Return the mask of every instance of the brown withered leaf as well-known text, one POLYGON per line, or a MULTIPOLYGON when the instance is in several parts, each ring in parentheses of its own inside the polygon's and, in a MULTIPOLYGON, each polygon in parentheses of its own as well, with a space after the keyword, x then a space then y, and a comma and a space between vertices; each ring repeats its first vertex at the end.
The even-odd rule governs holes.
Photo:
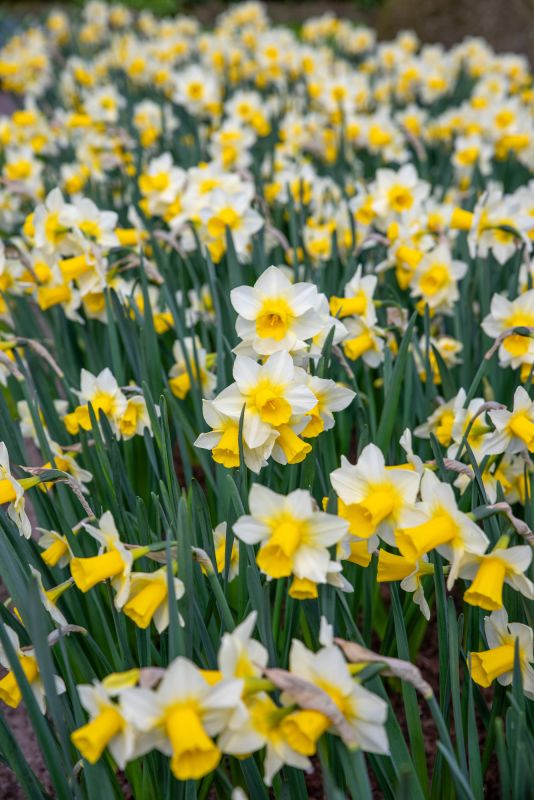
POLYGON ((383 674, 396 677, 409 683, 428 700, 433 694, 433 690, 429 683, 425 681, 420 671, 415 665, 410 662, 395 658, 386 657, 376 653, 356 643, 344 640, 340 638, 335 638, 335 642, 343 651, 348 660, 352 663, 380 663, 386 666, 383 674))

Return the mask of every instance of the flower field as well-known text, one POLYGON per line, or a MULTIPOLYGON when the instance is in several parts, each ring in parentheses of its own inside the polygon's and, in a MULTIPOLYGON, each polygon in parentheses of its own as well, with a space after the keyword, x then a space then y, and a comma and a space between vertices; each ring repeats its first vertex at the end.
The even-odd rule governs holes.
POLYGON ((90 1, 79 15, 51 12, 38 24, 24 25, 0 50, 0 89, 14 98, 15 110, 0 117, 0 564, 5 601, 0 608, 0 755, 30 800, 314 798, 527 798, 534 782, 534 586, 532 579, 534 410, 534 78, 525 57, 494 53, 482 39, 469 39, 447 51, 403 31, 391 42, 377 42, 372 30, 326 15, 308 20, 299 31, 274 27, 256 1, 229 8, 207 32, 189 17, 164 18, 90 1), (6 707, 24 707, 46 765, 46 781, 35 775, 9 726, 6 707))

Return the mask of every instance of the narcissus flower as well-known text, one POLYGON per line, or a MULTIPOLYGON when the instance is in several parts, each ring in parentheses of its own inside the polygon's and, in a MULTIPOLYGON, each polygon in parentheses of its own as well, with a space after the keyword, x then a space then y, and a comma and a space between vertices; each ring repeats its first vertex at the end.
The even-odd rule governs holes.
POLYGON ((80 427, 88 432, 92 427, 89 411, 87 403, 91 403, 96 419, 102 413, 111 420, 117 416, 122 416, 126 410, 127 404, 126 397, 120 389, 116 380, 109 368, 105 368, 96 376, 82 368, 80 381, 81 387, 77 393, 82 403, 75 410, 64 417, 64 422, 69 433, 76 434, 80 427))
POLYGON ((121 693, 136 683, 138 670, 114 676, 112 681, 87 685, 79 685, 77 688, 81 703, 90 716, 89 722, 71 733, 71 740, 86 761, 92 764, 97 762, 107 747, 120 769, 124 769, 126 763, 151 749, 152 744, 149 738, 140 733, 123 715, 120 704, 115 701, 116 696, 120 697, 121 693))
POLYGON ((386 468, 383 455, 375 445, 369 444, 362 451, 356 465, 352 465, 343 455, 341 459, 341 467, 333 471, 330 476, 331 482, 340 499, 338 506, 338 513, 349 522, 349 531, 359 538, 368 538, 377 534, 393 545, 393 533, 405 509, 412 507, 416 500, 421 477, 413 470, 397 468, 386 468))
MULTIPOLYGON (((30 647, 21 648, 17 634, 11 628, 5 627, 6 633, 14 648, 21 667, 43 715, 46 709, 46 702, 45 691, 34 650, 30 647)), ((0 681, 0 699, 12 708, 17 708, 22 699, 22 693, 13 672, 9 671, 0 681)), ((66 689, 63 680, 55 674, 53 677, 57 694, 62 694, 66 689)), ((0 644, 0 664, 10 670, 11 668, 6 653, 0 644)))
MULTIPOLYGON (((530 289, 511 301, 501 294, 494 294, 491 301, 490 314, 486 316, 482 323, 482 328, 488 336, 495 339, 506 331, 516 328, 520 329, 534 327, 534 289, 530 289)), ((518 332, 505 337, 499 346, 499 362, 501 366, 517 368, 524 364, 532 365, 534 361, 534 337, 522 333, 518 332)))
MULTIPOLYGON (((239 441, 239 420, 221 413, 217 410, 211 401, 203 400, 203 417, 212 430, 199 435, 194 443, 196 447, 211 450, 213 460, 228 468, 238 467, 240 462, 239 441)), ((278 432, 273 428, 268 438, 259 446, 251 449, 243 440, 243 451, 245 463, 250 470, 257 474, 266 465, 271 454, 278 432)))
POLYGON ((55 531, 42 531, 42 534, 37 544, 44 549, 40 556, 46 564, 50 567, 58 566, 63 567, 69 563, 73 555, 67 540, 67 537, 55 531))
POLYGON ((436 409, 428 418, 426 422, 415 428, 414 435, 421 438, 429 439, 432 432, 440 444, 444 447, 448 447, 452 442, 453 428, 457 411, 463 407, 466 395, 465 390, 461 389, 457 395, 448 401, 440 404, 436 409))
POLYGON ((212 686, 206 681, 197 667, 185 658, 179 657, 170 664, 157 690, 153 691, 139 688, 128 689, 122 694, 121 703, 124 716, 152 738, 151 746, 171 757, 171 769, 175 777, 181 781, 198 779, 209 773, 218 766, 222 753, 214 739, 225 727, 241 699, 243 684, 241 680, 223 679, 212 686))
POLYGON ((30 572, 37 582, 40 598, 43 605, 52 618, 56 625, 63 626, 67 624, 67 620, 61 611, 57 608, 57 602, 62 595, 73 585, 72 577, 51 589, 47 590, 44 587, 41 573, 31 565, 29 565, 30 572))
POLYGON ((527 545, 523 545, 507 548, 508 537, 503 537, 492 551, 482 555, 470 554, 466 553, 462 559, 459 571, 459 577, 473 581, 464 594, 464 600, 472 605, 491 611, 499 610, 503 605, 503 587, 505 583, 509 585, 530 600, 534 600, 534 584, 525 574, 532 560, 532 549, 527 545))
POLYGON ((381 548, 378 555, 377 582, 400 581, 401 588, 407 592, 413 592, 413 602, 418 605, 424 617, 428 620, 430 619, 430 609, 425 597, 421 578, 434 573, 434 565, 429 563, 426 555, 416 561, 412 561, 404 556, 391 553, 381 548))
POLYGON ((340 384, 328 379, 321 378, 317 376, 308 376, 307 385, 316 398, 316 405, 305 415, 310 417, 310 420, 300 434, 303 438, 311 438, 317 436, 322 432, 333 428, 335 424, 333 413, 341 411, 348 407, 355 396, 355 392, 340 384))
POLYGON ((440 245, 433 250, 427 253, 418 264, 411 281, 411 291, 412 297, 419 298, 435 313, 451 314, 455 303, 459 298, 458 282, 466 275, 467 265, 463 262, 452 259, 450 248, 446 245, 440 245))
POLYGON ((238 314, 236 329, 238 336, 245 342, 250 343, 255 352, 261 355, 269 355, 281 350, 288 352, 303 350, 306 346, 306 342, 318 333, 322 327, 322 321, 315 309, 317 297, 317 287, 310 283, 298 283, 292 284, 282 270, 272 265, 263 272, 253 287, 241 286, 231 291, 231 302, 238 314))
POLYGON ((262 748, 267 748, 264 763, 264 783, 271 787, 273 778, 285 764, 308 771, 311 765, 307 757, 296 751, 289 743, 282 727, 283 720, 287 717, 289 710, 277 705, 268 694, 262 692, 250 698, 247 702, 247 714, 233 716, 219 738, 219 744, 224 752, 238 756, 245 756, 262 748))
POLYGON ((343 321, 347 330, 347 335, 342 344, 343 350, 348 359, 355 361, 361 358, 368 367, 375 368, 379 366, 382 362, 384 357, 385 331, 374 324, 369 324, 364 318, 356 317, 349 317, 343 321))
MULTIPOLYGON (((385 726, 387 715, 387 703, 382 699, 361 686, 351 675, 347 663, 338 647, 331 645, 327 646, 314 653, 309 650, 299 640, 293 640, 290 653, 290 673, 320 688, 332 700, 349 726, 353 743, 364 751, 382 754, 389 754, 389 746, 385 726)), ((321 711, 309 712, 302 710, 297 710, 288 715, 281 724, 290 746, 304 755, 314 755, 317 739, 327 730, 340 734, 335 725, 321 711)), ((291 692, 284 692, 283 699, 286 704, 292 701, 291 692)))
POLYGON ((198 338, 187 337, 182 341, 176 341, 173 346, 173 354, 175 362, 169 373, 169 385, 174 395, 180 399, 184 399, 191 389, 192 381, 197 382, 201 389, 204 397, 208 398, 212 396, 216 381, 215 375, 208 370, 208 353, 202 346, 198 338))
POLYGON ((344 293, 344 297, 336 297, 334 296, 330 298, 330 310, 333 316, 342 319, 348 316, 355 316, 362 317, 371 324, 375 322, 376 314, 373 302, 373 297, 377 282, 377 277, 374 275, 368 275, 362 276, 362 267, 360 264, 355 275, 345 286, 344 293))
POLYGON ((485 534, 470 517, 458 509, 452 487, 448 484, 442 482, 431 472, 426 470, 421 481, 421 501, 412 509, 407 509, 404 516, 402 526, 395 531, 395 542, 403 556, 414 561, 436 548, 439 552, 452 562, 447 585, 450 590, 457 577, 463 553, 483 554, 488 546, 488 540, 485 534))
POLYGON ((530 398, 527 392, 523 387, 519 386, 515 391, 512 411, 501 409, 490 411, 488 415, 495 427, 495 432, 488 438, 483 450, 487 454, 501 454, 514 455, 520 453, 534 452, 534 402, 530 398))
POLYGON ((231 632, 223 635, 218 653, 218 666, 223 677, 243 679, 261 677, 263 669, 267 666, 268 652, 262 644, 251 637, 256 624, 257 612, 255 611, 249 614, 244 621, 231 632))
POLYGON ((7 510, 7 514, 16 525, 21 535, 28 539, 31 535, 31 524, 25 510, 25 488, 29 488, 39 483, 39 478, 35 477, 28 478, 24 478, 18 481, 11 475, 9 456, 5 442, 0 442, 0 504, 9 503, 7 510))
POLYGON ((130 579, 133 562, 133 554, 131 550, 126 549, 120 538, 111 512, 107 511, 100 518, 98 528, 88 524, 84 525, 85 529, 101 546, 99 555, 87 558, 75 557, 70 560, 70 567, 72 576, 77 587, 83 592, 87 592, 100 582, 111 579, 113 587, 116 593, 114 601, 117 609, 121 609, 128 597, 130 586, 130 579))
MULTIPOLYGON (((223 575, 226 565, 227 531, 227 522, 221 522, 213 529, 213 536, 217 571, 223 575)), ((239 551, 237 541, 233 540, 230 552, 228 576, 228 581, 232 581, 239 573, 239 551)))
MULTIPOLYGON (((168 581, 166 565, 156 571, 147 573, 141 572, 135 572, 131 574, 128 598, 121 610, 140 628, 145 629, 154 621, 158 633, 162 633, 168 627, 169 621, 168 581)), ((176 599, 180 599, 183 595, 185 590, 183 582, 174 576, 174 590, 176 599)))
POLYGON ((272 431, 291 423, 294 417, 301 417, 311 411, 317 404, 317 399, 306 383, 306 372, 295 366, 291 357, 287 352, 281 351, 271 355, 262 366, 251 359, 241 356, 236 356, 233 372, 235 383, 223 390, 213 401, 214 408, 221 413, 238 421, 244 405, 246 410, 243 426, 243 438, 249 448, 253 449, 261 446, 272 436, 272 431))
POLYGON ((249 495, 250 515, 243 516, 234 525, 234 534, 248 545, 261 543, 256 559, 260 569, 272 578, 288 577, 292 574, 301 579, 307 579, 317 583, 326 583, 330 562, 329 548, 346 536, 348 523, 339 517, 314 510, 312 496, 307 491, 297 490, 286 496, 278 494, 258 484, 254 484, 249 495))
POLYGON ((509 623, 505 608, 492 612, 490 616, 486 617, 484 622, 486 638, 490 649, 469 654, 469 667, 472 679, 480 685, 486 688, 496 679, 503 686, 511 685, 513 678, 516 643, 518 641, 519 662, 523 681, 523 689, 527 697, 534 700, 534 670, 530 663, 534 661, 532 629, 526 625, 518 623, 509 623))

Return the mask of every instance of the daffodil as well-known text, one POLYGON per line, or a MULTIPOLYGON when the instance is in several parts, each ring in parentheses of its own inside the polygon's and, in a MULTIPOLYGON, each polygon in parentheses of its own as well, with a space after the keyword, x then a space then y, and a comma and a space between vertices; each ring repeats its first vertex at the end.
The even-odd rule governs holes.
POLYGON ((243 428, 243 438, 248 447, 252 449, 262 446, 272 435, 273 429, 279 432, 292 423, 294 417, 303 417, 317 405, 316 397, 306 384, 306 375, 304 370, 295 366, 291 357, 287 352, 281 351, 272 355, 261 365, 250 359, 243 356, 236 356, 233 373, 236 382, 224 390, 215 398, 213 405, 218 412, 238 421, 244 406, 245 412, 243 428))
POLYGON ((73 555, 68 542, 67 537, 53 530, 47 531, 40 530, 42 534, 38 542, 39 546, 44 549, 40 556, 46 564, 50 567, 58 566, 63 567, 69 563, 73 555))
POLYGON ((82 402, 75 410, 64 417, 64 422, 69 433, 76 434, 80 428, 87 431, 91 430, 92 425, 89 412, 88 403, 91 403, 96 419, 101 412, 111 420, 122 415, 126 411, 127 401, 109 368, 105 368, 96 376, 83 368, 81 372, 79 397, 82 402))
POLYGON ((356 394, 350 389, 329 379, 320 378, 316 376, 308 376, 307 385, 316 398, 316 405, 306 414, 311 418, 300 435, 305 438, 312 438, 319 435, 322 431, 330 430, 335 424, 333 413, 341 411, 348 407, 354 398, 356 394))
POLYGON ((207 369, 208 353, 197 338, 186 337, 183 341, 176 341, 173 346, 173 354, 175 361, 169 373, 169 385, 174 395, 180 399, 184 399, 188 394, 192 385, 192 380, 200 386, 203 396, 208 399, 212 397, 216 381, 215 375, 207 369))
POLYGON ((442 402, 432 413, 424 423, 415 428, 414 435, 421 438, 429 439, 432 432, 440 444, 444 447, 448 447, 452 442, 453 430, 456 414, 459 409, 463 408, 466 396, 465 390, 460 389, 457 395, 446 402, 442 402))
POLYGON ((411 293, 413 297, 419 298, 435 313, 452 314, 454 306, 459 298, 458 282, 466 275, 467 265, 463 262, 452 259, 450 248, 446 245, 440 245, 436 248, 425 254, 417 266, 411 281, 411 293))
POLYGON ((480 555, 484 553, 488 545, 488 540, 485 534, 470 517, 458 509, 452 487, 448 484, 442 482, 430 471, 426 470, 421 481, 421 501, 412 509, 406 509, 401 526, 395 532, 395 543, 404 557, 416 561, 426 553, 430 552, 435 548, 452 563, 447 584, 450 590, 457 577, 462 557, 466 552, 480 555))
POLYGON ((151 743, 123 716, 120 704, 120 693, 131 687, 131 681, 127 679, 122 687, 115 682, 113 689, 107 689, 105 684, 96 682, 92 685, 84 684, 77 687, 78 694, 82 705, 89 714, 89 721, 71 733, 71 741, 86 761, 94 765, 99 759, 107 747, 120 769, 124 769, 127 762, 141 755, 151 748, 151 743), (118 695, 119 703, 114 699, 118 695))
POLYGON ((506 332, 515 328, 520 329, 516 332, 505 337, 499 346, 499 362, 501 366, 517 368, 523 364, 531 366, 534 362, 534 338, 521 331, 522 328, 534 328, 534 289, 530 289, 512 300, 508 299, 501 294, 494 294, 491 301, 490 312, 482 322, 482 328, 487 335, 494 339, 506 332))
POLYGON ((5 442, 0 442, 0 504, 9 503, 7 510, 7 514, 16 525, 21 535, 28 539, 31 535, 31 524, 25 510, 25 487, 28 488, 39 483, 39 479, 34 477, 30 478, 22 479, 18 481, 11 475, 9 456, 5 442))
POLYGON ((486 617, 484 623, 486 637, 489 649, 482 651, 469 653, 469 667, 472 680, 486 689, 496 679, 503 687, 512 684, 515 660, 516 640, 518 643, 519 663, 523 681, 523 690, 529 699, 534 699, 534 670, 530 663, 534 661, 533 646, 533 636, 532 629, 526 625, 518 623, 509 623, 507 611, 503 608, 492 612, 490 616, 486 617))
POLYGON ((384 354, 385 334, 384 330, 376 325, 367 323, 364 318, 356 317, 347 317, 344 322, 347 331, 347 335, 342 343, 343 350, 347 358, 352 361, 356 361, 361 358, 365 365, 372 368, 378 367, 382 362, 384 358, 384 354))
POLYGON ((377 582, 400 581, 401 588, 407 592, 413 592, 413 601, 419 606, 424 617, 428 620, 430 619, 430 609, 425 597, 421 578, 434 572, 433 564, 428 563, 428 559, 425 554, 418 561, 413 561, 406 557, 392 553, 381 548, 378 555, 377 582))
POLYGON ((392 544, 394 543, 393 534, 405 510, 411 508, 417 499, 420 477, 415 471, 398 468, 386 468, 384 458, 380 450, 374 444, 369 444, 362 451, 356 465, 352 465, 343 455, 341 459, 341 467, 332 472, 330 478, 333 486, 339 498, 338 513, 348 521, 350 533, 359 538, 368 538, 376 534, 392 544))
MULTIPOLYGON (((227 522, 221 522, 213 529, 213 539, 217 569, 220 574, 224 573, 226 564, 227 538, 227 522)), ((228 581, 232 581, 239 573, 239 552, 237 542, 234 540, 231 545, 229 559, 228 581)))
POLYGON ((248 545, 261 543, 256 558, 259 568, 273 579, 293 575, 300 579, 307 579, 317 583, 325 583, 330 564, 329 547, 341 540, 347 532, 349 524, 339 517, 315 510, 310 494, 303 490, 296 490, 286 496, 278 494, 258 484, 253 484, 249 496, 250 515, 242 516, 234 525, 233 529, 236 536, 248 545))
POLYGON ((133 559, 132 551, 125 548, 120 538, 111 512, 107 511, 100 518, 98 528, 86 523, 83 528, 100 544, 100 551, 97 556, 89 557, 73 557, 70 562, 71 574, 78 589, 83 592, 87 592, 100 582, 111 579, 112 585, 116 593, 114 600, 117 609, 121 609, 129 596, 133 559))
POLYGON ((171 757, 170 767, 175 777, 181 781, 198 779, 216 769, 223 754, 214 738, 224 729, 241 699, 243 681, 234 679, 224 679, 211 686, 195 665, 180 656, 169 665, 157 690, 153 691, 139 688, 126 689, 121 697, 121 710, 126 719, 151 738, 153 747, 171 757))
POLYGON ((246 679, 261 677, 263 669, 267 666, 268 656, 267 650, 262 644, 251 637, 257 621, 257 611, 249 614, 244 621, 231 632, 223 635, 218 653, 218 666, 223 678, 233 678, 244 679, 246 688, 246 679))
POLYGON ((42 604, 53 620, 58 626, 63 626, 67 624, 66 618, 57 606, 57 602, 62 595, 73 585, 72 577, 52 589, 46 590, 44 587, 41 573, 31 565, 28 566, 31 574, 36 580, 38 585, 39 593, 42 604))
MULTIPOLYGON (((293 640, 290 652, 289 667, 291 674, 303 679, 323 691, 335 705, 342 715, 349 728, 354 744, 366 752, 385 754, 389 752, 388 738, 384 727, 387 716, 387 706, 386 702, 363 687, 351 675, 346 662, 339 648, 333 645, 324 646, 316 653, 311 652, 299 640, 293 640)), ((318 738, 327 730, 340 734, 335 725, 321 712, 306 713, 309 709, 294 711, 283 720, 282 727, 289 743, 296 751, 305 755, 314 755, 318 738)), ((293 699, 290 692, 284 692, 283 699, 286 704, 293 699)))
POLYGON ((348 316, 357 316, 362 317, 374 323, 376 315, 373 301, 373 297, 377 283, 377 277, 374 275, 366 275, 362 276, 362 267, 360 264, 354 276, 345 286, 343 298, 334 296, 330 298, 330 309, 333 316, 337 316, 341 319, 348 316))
MULTIPOLYGON (((166 565, 156 571, 147 573, 141 572, 133 572, 130 576, 130 581, 128 598, 122 607, 123 613, 131 619, 139 628, 147 629, 153 619, 158 633, 162 633, 169 626, 168 578, 166 565)), ((182 580, 173 577, 175 598, 180 599, 183 595, 185 590, 182 580)))
POLYGON ((470 586, 464 593, 464 600, 470 604, 492 611, 502 608, 503 604, 503 587, 505 583, 509 585, 528 599, 534 601, 534 585, 525 573, 532 561, 532 549, 527 545, 521 545, 507 548, 506 536, 504 541, 499 541, 494 549, 483 555, 465 554, 462 559, 459 571, 459 577, 473 581, 470 586))
MULTIPOLYGON (((5 631, 11 641, 21 668, 30 686, 40 710, 44 715, 46 708, 46 701, 45 690, 34 650, 30 647, 21 648, 17 634, 10 628, 6 627, 5 631)), ((17 708, 22 700, 22 693, 3 648, 0 644, 0 664, 9 670, 0 681, 0 700, 12 708, 17 708)), ((56 692, 60 694, 66 691, 65 685, 62 679, 56 675, 53 676, 56 692)))
POLYGON ((230 296, 233 307, 239 315, 236 322, 236 332, 243 341, 249 342, 258 355, 269 355, 281 350, 289 352, 305 349, 306 342, 318 333, 322 327, 320 318, 315 309, 317 294, 316 285, 309 283, 291 283, 279 267, 271 266, 262 273, 253 287, 243 286, 233 289, 230 296))
MULTIPOLYGON (((239 437, 239 421, 232 417, 220 413, 211 401, 203 400, 203 417, 213 430, 199 435, 194 443, 196 447, 211 450, 213 460, 228 468, 238 467, 240 462, 239 437)), ((249 447, 243 440, 243 451, 245 463, 250 470, 257 474, 265 466, 266 466, 278 434, 276 430, 272 429, 269 435, 262 444, 254 448, 249 447)))
POLYGON ((514 455, 519 453, 534 452, 534 402, 530 398, 524 387, 518 386, 514 394, 513 407, 511 412, 505 409, 499 409, 489 412, 488 415, 495 427, 495 433, 489 436, 484 448, 485 454, 501 454, 514 455))

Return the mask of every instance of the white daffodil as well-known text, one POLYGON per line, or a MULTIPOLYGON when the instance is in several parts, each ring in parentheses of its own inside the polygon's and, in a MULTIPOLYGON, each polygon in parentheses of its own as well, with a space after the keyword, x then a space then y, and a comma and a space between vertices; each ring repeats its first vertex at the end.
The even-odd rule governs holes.
POLYGON ((464 277, 467 271, 467 266, 463 261, 453 260, 448 245, 442 244, 425 254, 417 266, 411 281, 411 297, 419 298, 435 313, 451 314, 455 304, 459 298, 458 282, 464 277))
MULTIPOLYGON (((11 475, 9 456, 5 442, 0 442, 0 504, 9 503, 7 510, 7 514, 17 527, 21 535, 26 538, 30 538, 32 529, 30 521, 25 510, 25 495, 23 485, 11 475)), ((21 479, 22 481, 33 485, 37 483, 39 479, 33 478, 21 479)))
POLYGON ((57 607, 57 601, 65 591, 69 589, 73 582, 72 578, 57 586, 47 591, 44 587, 41 573, 31 565, 28 565, 31 573, 37 582, 41 601, 44 607, 57 625, 62 626, 67 625, 67 621, 64 615, 57 607))
POLYGON ((65 202, 60 190, 56 187, 47 196, 43 204, 38 205, 33 215, 33 241, 35 246, 47 256, 70 255, 74 252, 80 252, 79 235, 76 230, 79 219, 78 212, 74 206, 65 202))
POLYGON ((421 480, 421 501, 412 509, 405 509, 401 526, 395 531, 395 543, 402 555, 414 562, 435 548, 452 563, 447 585, 450 590, 458 576, 461 559, 465 553, 484 554, 489 542, 485 534, 471 518, 458 509, 452 487, 448 484, 440 482, 434 473, 426 469, 421 480))
POLYGON ((80 428, 87 431, 91 430, 92 425, 89 410, 88 403, 91 403, 96 419, 102 412, 111 422, 116 417, 122 416, 126 410, 127 400, 109 368, 105 368, 97 376, 84 369, 81 370, 80 391, 75 391, 78 395, 81 403, 75 410, 64 417, 64 423, 69 433, 76 434, 80 428))
POLYGON ((373 324, 371 325, 366 322, 364 318, 356 317, 348 317, 343 321, 347 331, 347 336, 343 341, 342 345, 344 353, 348 359, 355 361, 360 358, 368 367, 375 368, 381 364, 384 358, 385 332, 383 329, 373 324))
POLYGON ((170 664, 158 688, 154 691, 138 688, 127 689, 121 696, 121 709, 125 718, 139 729, 152 737, 152 747, 171 757, 171 770, 178 780, 190 780, 202 777, 218 767, 222 753, 213 738, 224 729, 241 700, 243 684, 242 680, 224 679, 211 686, 196 666, 185 658, 179 657, 170 664))
POLYGON ((92 557, 75 557, 70 560, 70 567, 72 576, 77 587, 83 592, 87 592, 97 584, 107 579, 111 579, 115 594, 114 602, 117 609, 121 609, 127 600, 129 594, 133 556, 132 551, 127 549, 121 541, 111 512, 107 511, 100 518, 98 527, 85 523, 84 528, 100 545, 99 555, 92 557))
MULTIPOLYGON (((229 468, 238 467, 240 458, 239 445, 239 420, 219 412, 212 401, 203 400, 203 417, 212 430, 199 435, 193 444, 198 448, 211 450, 213 460, 229 468)), ((254 448, 250 448, 243 440, 243 452, 245 463, 250 470, 257 474, 265 466, 272 452, 275 441, 279 435, 275 429, 271 429, 270 434, 262 444, 254 448)))
POLYGON ((164 153, 150 161, 144 171, 139 178, 139 186, 143 199, 143 203, 147 212, 152 215, 165 215, 183 190, 186 179, 186 172, 173 164, 172 157, 170 153, 164 153))
POLYGON ((216 382, 216 376, 207 369, 208 354, 198 338, 186 337, 181 341, 177 340, 173 346, 173 355, 175 362, 169 373, 169 385, 174 395, 180 399, 185 399, 191 388, 191 377, 200 384, 203 396, 208 399, 212 397, 216 382))
POLYGON ((527 697, 534 700, 534 670, 530 663, 534 661, 533 642, 533 632, 529 626, 518 623, 509 623, 507 611, 503 608, 492 612, 490 616, 486 617, 484 623, 486 638, 490 649, 479 652, 470 652, 469 657, 470 671, 472 679, 480 685, 486 688, 496 679, 504 687, 512 684, 515 659, 515 644, 518 640, 519 659, 523 682, 523 690, 527 697))
POLYGON ((532 549, 527 545, 521 545, 508 548, 498 544, 492 551, 481 555, 466 553, 462 558, 459 570, 459 577, 473 581, 464 594, 464 600, 473 605, 492 611, 500 609, 503 604, 502 592, 505 582, 529 600, 534 600, 534 584, 525 574, 532 560, 532 549))
POLYGON ((486 447, 492 430, 485 417, 485 412, 480 410, 485 403, 484 398, 473 398, 466 407, 455 402, 455 414, 452 429, 452 443, 448 449, 448 457, 454 459, 458 457, 464 437, 478 463, 481 461, 486 452, 486 447))
POLYGON ((248 715, 234 714, 218 739, 219 745, 224 752, 238 756, 245 756, 262 748, 266 748, 264 763, 264 783, 271 787, 274 776, 285 764, 303 770, 310 770, 311 766, 310 761, 291 747, 282 729, 283 720, 287 717, 287 710, 276 705, 269 695, 262 692, 247 700, 248 715))
POLYGON ((463 388, 452 398, 446 402, 442 402, 428 418, 425 422, 414 429, 414 435, 420 438, 429 439, 431 433, 434 434, 439 443, 444 447, 448 447, 452 441, 454 423, 457 412, 464 407, 466 396, 465 390, 463 388))
MULTIPOLYGON (((347 663, 338 647, 333 645, 325 646, 315 653, 309 650, 299 640, 293 640, 290 653, 290 673, 321 689, 336 705, 350 729, 353 741, 362 751, 386 755, 390 752, 385 726, 388 712, 386 702, 360 685, 351 675, 347 663)), ((316 741, 324 731, 328 730, 334 733, 339 733, 327 717, 319 711, 307 710, 295 710, 285 718, 282 724, 282 728, 290 745, 296 750, 304 755, 312 755, 315 751, 316 741)), ((282 699, 286 703, 290 703, 293 699, 290 692, 284 692, 282 699)))
POLYGON ((272 430, 291 423, 293 416, 301 417, 311 411, 317 404, 316 397, 306 384, 306 372, 295 366, 289 353, 280 351, 270 356, 262 366, 251 359, 241 356, 236 356, 233 372, 235 383, 224 390, 213 401, 214 408, 221 413, 238 421, 245 405, 245 415, 243 427, 243 437, 248 447, 253 449, 262 446, 272 434, 272 430))
MULTIPOLYGON (((21 667, 33 693, 40 710, 44 715, 46 708, 46 699, 44 685, 40 674, 39 667, 33 648, 21 648, 17 634, 10 627, 5 627, 6 634, 10 639, 21 667)), ((12 708, 17 708, 22 699, 22 694, 3 647, 0 644, 0 664, 10 670, 0 681, 0 700, 12 708)), ((65 693, 66 689, 64 682, 60 677, 53 675, 57 694, 65 693)))
POLYGON ((327 430, 333 428, 335 424, 333 412, 338 412, 347 408, 355 397, 355 392, 331 380, 309 375, 307 381, 307 385, 316 399, 316 405, 306 414, 311 418, 300 434, 305 438, 314 437, 327 430))
POLYGON ((231 632, 223 635, 218 653, 218 667, 224 678, 236 678, 241 679, 261 677, 263 669, 267 666, 268 656, 266 648, 259 642, 251 638, 252 633, 255 627, 258 613, 254 611, 247 616, 245 620, 231 632))
POLYGON ((41 534, 38 543, 43 550, 41 557, 46 564, 50 567, 56 566, 63 567, 69 564, 70 560, 73 556, 67 538, 63 535, 55 531, 48 531, 38 528, 41 534))
POLYGON ((390 544, 394 544, 393 533, 406 509, 412 507, 416 500, 420 481, 420 475, 413 469, 395 468, 386 468, 383 453, 373 444, 369 444, 362 451, 356 465, 352 465, 343 455, 341 459, 341 467, 333 471, 330 476, 331 482, 339 498, 338 513, 349 522, 350 533, 360 538, 368 538, 376 534, 383 538, 390 544))
MULTIPOLYGON (((169 620, 168 578, 166 565, 158 570, 149 573, 141 572, 131 572, 128 597, 122 607, 123 613, 135 622, 137 626, 143 629, 147 628, 153 620, 159 634, 168 628, 169 620)), ((180 599, 184 594, 185 590, 184 583, 179 579, 173 576, 174 586, 174 592, 176 599, 180 599)), ((185 624, 180 617, 180 624, 185 624)))
POLYGON ((495 432, 488 437, 484 449, 485 454, 501 454, 514 455, 519 453, 534 452, 534 402, 523 387, 519 386, 515 391, 512 411, 501 409, 490 411, 488 415, 495 426, 495 432))
POLYGON ((390 219, 392 215, 396 216, 414 212, 428 195, 430 190, 429 184, 419 178, 413 164, 408 164, 403 166, 397 171, 390 169, 379 169, 376 174, 376 178, 370 187, 373 211, 384 220, 390 219))
POLYGON ((413 594, 413 602, 418 605, 424 617, 428 620, 430 619, 430 609, 425 597, 423 585, 421 578, 434 573, 434 566, 428 562, 428 558, 425 554, 419 559, 415 561, 401 555, 393 554, 381 548, 378 555, 377 578, 378 582, 400 581, 400 585, 403 590, 413 594))
POLYGON ((92 764, 97 762, 107 747, 120 769, 124 769, 127 763, 152 749, 152 741, 123 716, 120 701, 121 693, 132 686, 132 680, 136 683, 138 669, 120 676, 123 682, 113 681, 113 687, 108 687, 108 682, 78 685, 77 689, 82 706, 89 713, 89 721, 71 734, 71 740, 86 761, 92 764), (115 700, 118 694, 119 702, 115 700))
POLYGON ((345 286, 344 293, 344 297, 330 297, 330 310, 333 316, 343 319, 348 316, 354 316, 363 317, 368 324, 373 325, 376 321, 376 313, 373 298, 377 283, 377 275, 368 275, 362 276, 362 266, 360 265, 352 279, 345 286))
POLYGON ((328 548, 340 541, 347 533, 348 523, 339 517, 314 510, 312 496, 306 491, 298 489, 286 496, 278 494, 258 484, 254 484, 250 491, 249 499, 250 515, 242 516, 234 525, 234 534, 248 545, 261 544, 256 559, 258 565, 263 572, 272 578, 279 578, 293 575, 300 579, 307 579, 316 583, 326 583, 327 574, 330 570, 330 556, 328 548))
MULTIPOLYGON (((506 331, 515 328, 534 328, 534 289, 530 289, 513 300, 509 300, 500 294, 494 294, 491 301, 490 314, 486 316, 482 323, 483 330, 490 337, 495 339, 506 331)), ((524 364, 532 365, 534 361, 534 337, 517 333, 505 337, 499 346, 499 362, 502 367, 510 366, 516 368, 524 364)))
POLYGON ((315 336, 322 328, 322 319, 316 310, 317 296, 317 287, 310 283, 300 283, 292 284, 282 270, 272 265, 261 274, 253 287, 241 286, 231 291, 231 302, 238 314, 236 325, 237 334, 244 342, 250 342, 254 350, 260 355, 269 355, 281 350, 289 352, 303 350, 306 346, 306 341, 315 336))
MULTIPOLYGON (((224 573, 226 563, 227 535, 227 522, 220 522, 213 530, 213 540, 217 570, 220 574, 224 573)), ((237 542, 233 540, 230 555, 228 575, 228 581, 232 581, 239 573, 239 550, 237 542)))

